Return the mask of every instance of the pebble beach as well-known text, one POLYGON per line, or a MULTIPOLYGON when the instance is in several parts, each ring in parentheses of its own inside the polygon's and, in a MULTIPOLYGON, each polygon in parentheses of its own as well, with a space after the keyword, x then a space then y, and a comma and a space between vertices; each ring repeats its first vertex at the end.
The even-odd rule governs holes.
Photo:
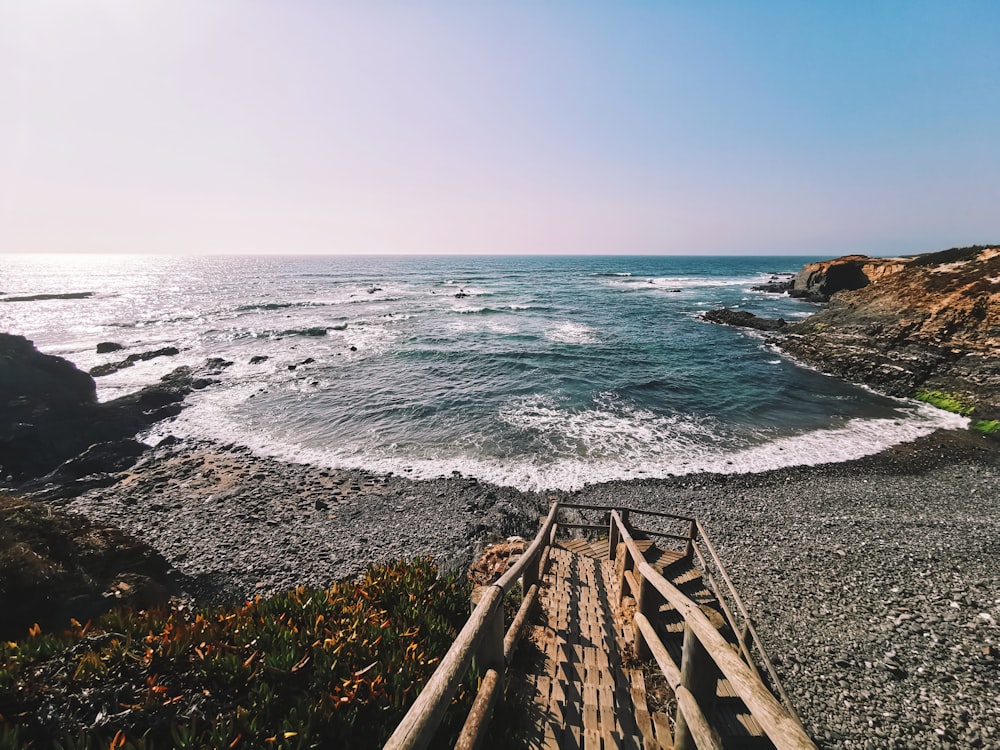
POLYGON ((527 493, 456 475, 446 479, 413 481, 403 476, 336 470, 261 458, 240 447, 187 439, 152 449, 114 484, 66 501, 66 509, 119 526, 159 550, 185 577, 190 594, 202 604, 282 591, 300 584, 320 586, 357 574, 372 562, 427 555, 446 567, 466 567, 487 543, 513 535, 531 536, 551 499, 672 511, 701 518, 742 596, 806 729, 822 748, 1000 747, 1000 565, 1000 521, 996 501, 1000 478, 1000 451, 994 441, 966 432, 943 431, 860 460, 750 474, 705 474, 601 483, 570 492, 527 493))

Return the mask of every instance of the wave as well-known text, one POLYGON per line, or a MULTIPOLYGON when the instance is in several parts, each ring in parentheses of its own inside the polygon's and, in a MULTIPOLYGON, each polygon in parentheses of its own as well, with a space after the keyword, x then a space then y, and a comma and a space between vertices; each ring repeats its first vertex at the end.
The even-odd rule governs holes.
POLYGON ((593 344, 598 343, 599 339, 596 330, 584 324, 569 322, 565 322, 545 332, 545 338, 556 343, 577 344, 593 344))
POLYGON ((968 419, 913 402, 899 401, 903 415, 897 418, 853 418, 831 427, 784 435, 738 435, 715 418, 681 413, 670 415, 656 414, 610 394, 602 394, 589 409, 567 409, 553 396, 538 394, 511 400, 496 414, 500 422, 523 437, 532 448, 511 456, 486 455, 478 449, 477 441, 459 436, 452 444, 408 448, 337 441, 328 449, 317 439, 310 445, 286 432, 281 434, 262 429, 259 414, 253 430, 239 416, 261 383, 253 382, 199 394, 168 429, 181 437, 206 437, 247 446, 259 455, 335 468, 361 468, 380 473, 403 473, 415 479, 439 478, 457 472, 486 481, 533 491, 578 489, 584 484, 641 478, 652 479, 703 472, 724 473, 755 473, 798 465, 812 465, 857 459, 915 439, 939 429, 958 429, 967 426, 968 419))
POLYGON ((509 314, 515 312, 529 311, 532 312, 544 312, 553 310, 549 306, 518 305, 512 304, 504 307, 494 307, 456 306, 451 308, 450 312, 458 314, 469 314, 486 315, 509 314))

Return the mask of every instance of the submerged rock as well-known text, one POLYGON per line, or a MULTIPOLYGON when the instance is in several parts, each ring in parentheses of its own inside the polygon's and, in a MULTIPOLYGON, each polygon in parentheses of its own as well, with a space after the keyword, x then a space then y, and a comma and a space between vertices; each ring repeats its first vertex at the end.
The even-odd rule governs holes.
POLYGON ((124 359, 118 362, 108 363, 96 366, 89 371, 90 376, 97 377, 112 374, 120 370, 133 366, 135 362, 151 360, 151 359, 164 356, 173 356, 178 354, 180 350, 175 347, 170 346, 151 351, 131 354, 124 359))

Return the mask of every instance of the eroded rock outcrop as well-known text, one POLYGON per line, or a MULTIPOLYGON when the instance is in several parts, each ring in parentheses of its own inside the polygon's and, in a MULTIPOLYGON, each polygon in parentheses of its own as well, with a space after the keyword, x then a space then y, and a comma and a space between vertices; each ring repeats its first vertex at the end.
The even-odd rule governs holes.
POLYGON ((111 443, 129 438, 157 421, 178 414, 183 400, 193 389, 208 384, 205 373, 186 367, 178 368, 155 384, 127 396, 104 403, 98 403, 94 379, 63 358, 38 352, 31 341, 21 336, 0 333, 0 482, 7 478, 16 483, 42 476, 97 443, 111 443))
POLYGON ((831 260, 808 264, 795 276, 788 292, 790 296, 807 299, 818 302, 826 302, 837 292, 858 290, 891 276, 906 268, 913 260, 912 258, 873 258, 863 255, 850 255, 831 260))
POLYGON ((46 631, 67 629, 71 617, 83 623, 116 605, 126 605, 143 608, 163 603, 172 595, 179 595, 183 581, 162 556, 146 545, 115 528, 56 510, 47 505, 19 497, 0 494, 0 638, 19 638, 35 623, 46 631))
POLYGON ((899 270, 887 271, 879 280, 854 291, 839 291, 827 307, 804 321, 790 326, 779 345, 791 354, 826 371, 852 381, 869 384, 891 395, 912 396, 918 388, 957 394, 963 402, 975 407, 974 416, 984 419, 1000 418, 1000 248, 977 247, 956 249, 908 258, 899 270))

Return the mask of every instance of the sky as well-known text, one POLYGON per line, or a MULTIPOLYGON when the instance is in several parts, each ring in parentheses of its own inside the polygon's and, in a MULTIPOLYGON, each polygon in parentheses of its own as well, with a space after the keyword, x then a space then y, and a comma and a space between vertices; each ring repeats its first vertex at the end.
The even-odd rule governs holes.
POLYGON ((1000 241, 1000 2, 839 1, 483 2, 339 0, 0 0, 0 252, 351 253, 896 254, 1000 241))

